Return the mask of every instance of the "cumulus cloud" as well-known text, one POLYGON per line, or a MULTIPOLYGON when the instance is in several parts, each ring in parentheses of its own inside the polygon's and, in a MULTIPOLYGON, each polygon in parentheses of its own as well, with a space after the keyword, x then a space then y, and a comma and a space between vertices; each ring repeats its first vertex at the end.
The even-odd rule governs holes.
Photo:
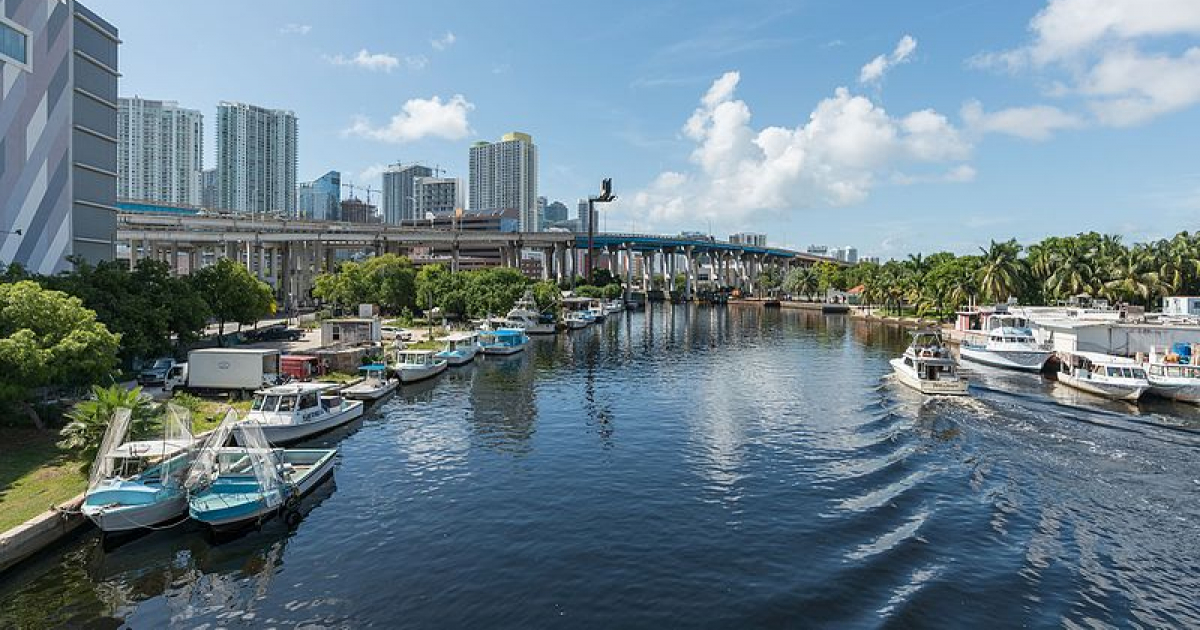
POLYGON ((917 42, 911 35, 904 35, 898 43, 890 55, 879 55, 863 66, 860 71, 859 82, 865 84, 879 82, 890 68, 908 61, 917 46, 917 42))
POLYGON ((468 113, 475 108, 463 95, 456 95, 444 102, 437 96, 427 99, 411 99, 404 103, 400 112, 394 115, 387 124, 375 127, 367 117, 356 117, 348 128, 342 134, 392 143, 406 143, 429 137, 457 140, 467 137, 471 131, 468 121, 468 113))
POLYGON ((312 26, 305 24, 290 23, 280 28, 280 34, 290 34, 307 35, 312 30, 312 26))
POLYGON ((1008 108, 992 112, 985 112, 979 101, 970 101, 962 107, 961 116, 967 128, 980 133, 1000 133, 1037 141, 1046 140, 1057 130, 1082 127, 1084 123, 1081 118, 1053 106, 1041 105, 1008 108))
POLYGON ((1195 0, 1053 0, 1029 22, 1032 40, 1026 45, 1012 50, 982 53, 969 60, 969 65, 1032 73, 1049 81, 1053 97, 1081 96, 1095 123, 1111 126, 1131 126, 1200 103, 1200 47, 1188 41, 1200 36, 1200 3, 1195 0))
POLYGON ((386 53, 371 53, 364 48, 351 58, 340 54, 325 59, 334 65, 345 66, 354 66, 368 70, 390 72, 400 65, 400 58, 386 53))
POLYGON ((412 70, 422 70, 428 65, 429 59, 424 55, 414 55, 404 57, 405 65, 412 70))
POLYGON ((430 41, 431 47, 438 51, 446 50, 458 40, 454 33, 447 31, 444 35, 430 41))
MULTIPOLYGON (((774 212, 792 208, 821 205, 843 206, 863 201, 878 181, 908 166, 958 163, 970 156, 972 145, 944 115, 928 109, 895 118, 868 98, 840 88, 817 104, 805 121, 794 127, 753 127, 750 105, 735 96, 741 78, 739 72, 727 72, 713 82, 681 129, 684 137, 696 143, 689 159, 695 167, 687 171, 669 170, 660 174, 649 186, 633 195, 625 208, 662 225, 706 217, 737 221, 759 212, 774 212)), ((959 164, 938 181, 961 181, 974 177, 974 170, 959 164)))

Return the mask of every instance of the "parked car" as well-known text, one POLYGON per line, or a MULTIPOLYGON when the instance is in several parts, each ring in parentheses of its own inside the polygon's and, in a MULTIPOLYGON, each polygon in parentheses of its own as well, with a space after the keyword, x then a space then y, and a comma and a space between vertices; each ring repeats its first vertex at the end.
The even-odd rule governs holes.
POLYGON ((138 374, 137 380, 140 385, 160 385, 165 383, 168 373, 176 363, 173 358, 162 357, 156 360, 138 374))
POLYGON ((282 326, 274 326, 263 329, 249 332, 245 336, 248 341, 258 342, 267 341, 300 341, 304 336, 304 331, 296 328, 289 328, 282 326))
POLYGON ((412 341, 412 333, 402 328, 398 327, 385 325, 380 327, 381 337, 384 341, 391 341, 395 340, 408 341, 412 341))

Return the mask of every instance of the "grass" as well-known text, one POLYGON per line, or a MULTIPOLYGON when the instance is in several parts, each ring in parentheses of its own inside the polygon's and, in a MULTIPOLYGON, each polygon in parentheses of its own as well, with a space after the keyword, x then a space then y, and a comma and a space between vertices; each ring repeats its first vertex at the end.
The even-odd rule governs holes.
POLYGON ((193 432, 197 434, 214 429, 219 425, 227 410, 232 407, 238 413, 239 417, 244 416, 250 409, 252 400, 229 401, 205 399, 200 399, 197 409, 193 410, 192 417, 193 432))
POLYGON ((445 344, 434 340, 427 340, 429 341, 411 342, 405 342, 405 350, 440 350, 444 348, 445 344))
POLYGON ((0 428, 0 531, 5 531, 75 496, 87 488, 87 479, 81 471, 81 463, 56 446, 58 436, 56 432, 42 432, 32 428, 0 428))
POLYGON ((320 382, 327 382, 340 384, 344 384, 358 379, 360 377, 356 374, 349 374, 341 372, 330 372, 315 379, 320 382))

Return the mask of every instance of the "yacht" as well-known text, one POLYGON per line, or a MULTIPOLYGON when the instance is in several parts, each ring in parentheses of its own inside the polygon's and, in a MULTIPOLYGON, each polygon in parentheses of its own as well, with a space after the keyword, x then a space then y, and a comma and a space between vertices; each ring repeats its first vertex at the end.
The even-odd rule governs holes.
POLYGON ((1136 402, 1150 387, 1146 372, 1142 366, 1131 359, 1093 352, 1067 351, 1058 351, 1059 369, 1057 376, 1059 382, 1071 387, 1111 399, 1136 402))
POLYGON ((967 395, 968 380, 958 374, 958 366, 949 350, 942 341, 940 332, 933 330, 912 332, 912 340, 902 356, 890 361, 897 379, 904 384, 928 395, 967 395))
POLYGON ((504 320, 504 325, 513 328, 522 328, 529 334, 552 334, 556 332, 556 324, 551 317, 548 321, 537 309, 531 292, 527 291, 523 297, 515 303, 513 307, 507 314, 504 320))
POLYGON ((302 497, 333 472, 337 449, 288 449, 272 448, 263 433, 262 425, 245 422, 238 423, 233 413, 222 423, 198 455, 186 481, 188 512, 192 518, 218 532, 236 530, 265 521, 282 511, 294 510, 302 497), (236 437, 238 447, 223 446, 231 435, 236 437))
POLYGON ((434 377, 444 371, 449 363, 446 359, 437 357, 433 350, 401 350, 396 353, 396 363, 392 366, 394 371, 398 376, 401 383, 411 383, 434 377))
POLYGON ((1040 372, 1054 352, 1047 344, 1042 344, 1037 341, 1030 328, 1005 324, 1013 324, 1012 317, 997 317, 991 318, 997 325, 989 330, 986 343, 978 344, 964 341, 960 346, 960 355, 962 359, 996 367, 1036 372, 1040 372))
POLYGON ((298 441, 343 425, 361 416, 365 407, 362 401, 348 400, 334 391, 337 385, 329 383, 291 383, 257 391, 246 421, 260 425, 267 440, 276 445, 298 441))
POLYGON ((520 352, 528 345, 529 339, 522 329, 501 328, 496 330, 486 331, 481 331, 479 335, 481 350, 484 354, 501 355, 508 355, 520 352))
POLYGON ((187 497, 182 483, 194 456, 190 420, 186 411, 171 406, 163 420, 162 431, 156 440, 127 441, 131 420, 130 409, 119 409, 110 421, 93 464, 81 512, 103 532, 122 532, 151 527, 185 517, 187 510, 187 497))
POLYGON ((373 401, 378 400, 394 391, 398 385, 398 381, 387 376, 388 365, 384 364, 370 364, 359 367, 363 375, 361 382, 342 388, 342 394, 348 398, 356 400, 373 401))
POLYGON ((578 311, 570 311, 564 318, 564 323, 569 330, 576 330, 585 328, 592 323, 592 320, 584 314, 578 311))
POLYGON ((1171 351, 1161 350, 1152 347, 1148 360, 1144 366, 1150 387, 1149 393, 1164 398, 1196 404, 1200 404, 1200 366, 1196 365, 1189 344, 1177 344, 1171 351))
POLYGON ((479 334, 474 332, 461 332, 443 337, 437 340, 446 344, 443 349, 435 354, 436 358, 443 359, 451 366, 460 366, 472 362, 479 350, 479 334))

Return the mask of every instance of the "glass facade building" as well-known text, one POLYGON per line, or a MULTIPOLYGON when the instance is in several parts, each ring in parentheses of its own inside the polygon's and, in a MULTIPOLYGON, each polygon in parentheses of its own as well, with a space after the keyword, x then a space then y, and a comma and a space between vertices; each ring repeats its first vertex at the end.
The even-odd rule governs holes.
POLYGON ((307 182, 300 185, 298 197, 299 217, 311 220, 340 220, 340 193, 341 187, 340 172, 331 170, 313 182, 307 182))

